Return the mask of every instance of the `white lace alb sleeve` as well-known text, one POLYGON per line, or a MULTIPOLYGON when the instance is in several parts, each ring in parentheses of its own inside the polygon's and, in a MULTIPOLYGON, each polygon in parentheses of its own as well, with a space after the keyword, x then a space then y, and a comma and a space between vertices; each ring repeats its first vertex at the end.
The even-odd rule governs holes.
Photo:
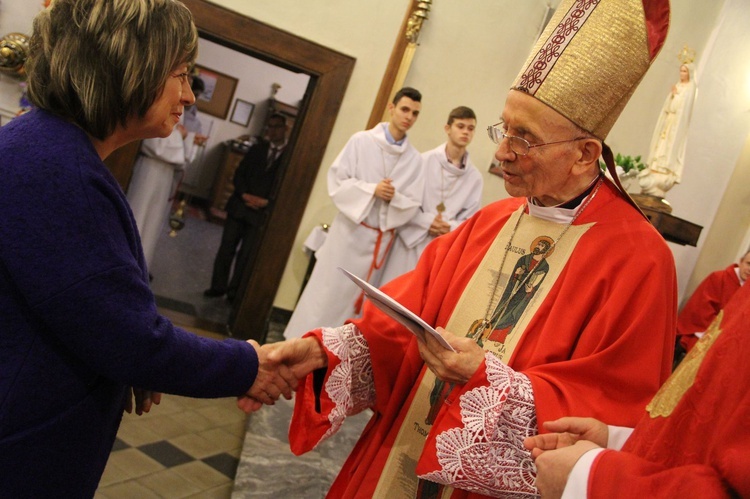
POLYGON ((494 497, 519 498, 535 497, 538 493, 535 484, 536 470, 529 451, 524 448, 523 441, 526 437, 536 435, 538 431, 532 385, 527 376, 514 371, 502 362, 493 354, 488 352, 485 356, 487 378, 490 385, 475 388, 460 396, 459 401, 462 426, 443 432, 436 437, 437 457, 441 469, 419 477, 428 480, 494 497))
POLYGON ((356 414, 374 405, 375 401, 375 393, 369 347, 364 337, 355 325, 350 324, 335 328, 324 328, 322 334, 323 346, 340 360, 339 364, 334 367, 324 387, 326 393, 334 404, 334 408, 330 413, 328 417, 331 427, 321 439, 321 442, 336 433, 347 416, 356 414))

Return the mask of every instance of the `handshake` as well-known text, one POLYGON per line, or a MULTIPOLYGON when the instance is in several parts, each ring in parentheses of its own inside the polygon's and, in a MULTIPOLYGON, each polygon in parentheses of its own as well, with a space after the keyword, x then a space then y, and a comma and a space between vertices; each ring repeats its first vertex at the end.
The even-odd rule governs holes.
POLYGON ((237 406, 247 414, 258 411, 264 404, 271 405, 282 395, 289 401, 300 380, 305 378, 311 371, 328 366, 328 361, 325 351, 314 337, 293 339, 261 346, 254 340, 246 341, 254 347, 258 356, 259 366, 255 381, 246 394, 238 397, 237 406))

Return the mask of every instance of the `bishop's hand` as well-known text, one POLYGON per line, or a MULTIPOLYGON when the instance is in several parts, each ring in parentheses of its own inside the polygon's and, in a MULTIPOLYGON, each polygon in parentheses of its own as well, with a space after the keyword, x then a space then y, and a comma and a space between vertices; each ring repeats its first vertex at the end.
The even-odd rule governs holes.
POLYGON ((328 360, 326 352, 316 337, 307 337, 305 338, 296 338, 281 342, 266 345, 269 350, 269 359, 276 363, 280 363, 288 367, 293 375, 297 380, 301 380, 314 370, 326 367, 328 364, 328 360))
POLYGON ((282 395, 289 401, 297 385, 298 379, 294 376, 289 367, 269 357, 269 349, 261 346, 253 340, 247 340, 255 349, 258 356, 259 366, 255 381, 246 394, 238 398, 238 407, 246 413, 255 412, 264 404, 271 405, 282 395))
POLYGON ((485 352, 473 339, 455 335, 438 326, 437 330, 448 342, 454 348, 455 352, 449 350, 444 347, 430 334, 424 334, 425 341, 418 340, 419 352, 426 365, 437 377, 443 381, 456 384, 465 384, 475 373, 483 361, 485 352))

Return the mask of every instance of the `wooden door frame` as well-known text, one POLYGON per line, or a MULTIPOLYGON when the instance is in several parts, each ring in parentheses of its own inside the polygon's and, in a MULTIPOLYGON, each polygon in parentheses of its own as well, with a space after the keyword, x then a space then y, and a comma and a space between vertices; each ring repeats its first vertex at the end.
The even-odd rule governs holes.
POLYGON ((290 139, 291 155, 286 159, 288 163, 253 266, 253 271, 245 280, 244 292, 236 297, 235 311, 230 319, 230 329, 234 337, 263 341, 267 324, 276 294, 327 145, 355 63, 353 58, 203 0, 182 0, 194 15, 195 22, 202 37, 279 66, 311 76, 307 92, 294 130, 290 139))

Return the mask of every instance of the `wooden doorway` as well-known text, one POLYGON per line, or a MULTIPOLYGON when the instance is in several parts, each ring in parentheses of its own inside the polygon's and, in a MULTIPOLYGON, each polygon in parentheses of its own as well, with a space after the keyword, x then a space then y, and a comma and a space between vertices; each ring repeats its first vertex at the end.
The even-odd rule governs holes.
POLYGON ((201 36, 217 43, 285 68, 311 75, 310 82, 296 126, 290 138, 291 153, 276 199, 276 205, 268 220, 251 273, 245 278, 245 285, 235 299, 235 307, 229 324, 232 334, 238 338, 262 340, 277 291, 317 174, 337 115, 356 60, 350 57, 203 0, 181 0, 192 12, 201 36))

